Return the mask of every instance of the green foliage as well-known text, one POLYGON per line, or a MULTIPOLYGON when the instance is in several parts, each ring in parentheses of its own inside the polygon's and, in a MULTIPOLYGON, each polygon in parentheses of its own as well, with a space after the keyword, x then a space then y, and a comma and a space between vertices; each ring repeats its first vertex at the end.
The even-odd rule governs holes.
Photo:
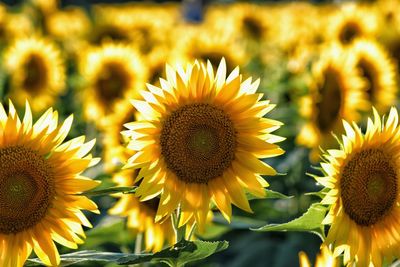
POLYGON ((133 233, 129 232, 126 226, 126 222, 123 218, 106 216, 103 220, 101 224, 90 230, 86 232, 87 238, 85 242, 81 247, 81 249, 97 248, 105 243, 108 244, 110 243, 121 246, 127 246, 133 242, 134 238, 133 233))
POLYGON ((251 230, 258 231, 262 231, 266 232, 271 231, 298 231, 309 232, 318 235, 322 240, 325 238, 324 227, 322 222, 325 217, 327 211, 326 207, 319 203, 313 203, 310 207, 303 215, 289 222, 281 224, 268 224, 262 227, 255 229, 251 230))
MULTIPOLYGON (((102 252, 87 250, 82 250, 84 251, 79 251, 72 253, 61 255, 61 262, 60 266, 68 266, 79 263, 92 262, 96 262, 104 264, 112 262, 116 262, 126 254, 120 253, 102 252)), ((24 266, 42 266, 41 261, 37 258, 33 259, 29 259, 24 266)))
POLYGON ((244 216, 236 215, 233 216, 230 223, 228 223, 222 215, 218 214, 214 216, 213 221, 218 223, 227 225, 230 229, 241 229, 246 230, 250 228, 256 228, 261 227, 264 223, 265 222, 254 218, 244 216))
POLYGON ((264 198, 269 199, 289 199, 293 197, 294 196, 287 196, 281 193, 271 190, 266 189, 265 192, 266 190, 266 197, 264 198))
POLYGON ((168 248, 156 253, 147 255, 135 255, 127 256, 123 258, 118 261, 119 264, 135 264, 148 262, 155 263, 162 262, 172 267, 176 267, 183 266, 188 263, 203 259, 213 254, 228 248, 228 242, 224 241, 209 242, 203 241, 193 241, 181 240, 176 244, 172 247, 168 248))
MULTIPOLYGON (((292 196, 288 196, 278 192, 272 190, 266 189, 265 188, 266 195, 264 199, 288 199, 292 198, 292 196)), ((250 194, 247 194, 248 201, 249 200, 258 199, 258 198, 250 194)))
POLYGON ((134 187, 111 187, 104 189, 93 190, 87 191, 79 195, 92 196, 102 196, 109 195, 117 193, 130 194, 135 192, 136 190, 136 186, 132 186, 134 187))
MULTIPOLYGON (((224 241, 211 242, 199 241, 192 241, 182 240, 173 246, 153 254, 128 254, 120 253, 102 252, 87 250, 61 255, 61 266, 69 266, 73 264, 89 262, 96 262, 104 264, 109 263, 116 263, 120 265, 126 265, 144 263, 164 263, 172 267, 177 267, 184 266, 189 263, 203 259, 228 248, 228 242, 224 241)), ((33 259, 29 259, 25 266, 42 266, 41 261, 37 258, 33 259)))

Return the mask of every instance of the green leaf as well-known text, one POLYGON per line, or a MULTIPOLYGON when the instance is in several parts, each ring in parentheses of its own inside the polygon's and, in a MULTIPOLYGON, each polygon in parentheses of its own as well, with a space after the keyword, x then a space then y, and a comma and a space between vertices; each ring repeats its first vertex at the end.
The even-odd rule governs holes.
POLYGON ((226 220, 221 214, 217 213, 218 214, 214 214, 213 221, 214 222, 219 224, 228 226, 231 229, 235 229, 246 230, 250 228, 254 228, 261 227, 265 222, 261 220, 258 220, 254 218, 242 216, 235 215, 231 217, 231 221, 229 224, 226 220))
POLYGON ((291 221, 286 223, 280 224, 268 224, 262 227, 255 229, 250 229, 256 231, 262 231, 266 232, 271 231, 294 231, 309 232, 313 233, 317 235, 323 240, 325 236, 324 231, 324 227, 322 224, 322 222, 325 217, 328 208, 319 203, 313 203, 310 207, 302 216, 291 221))
POLYGON ((206 228, 205 226, 205 231, 200 233, 195 233, 196 237, 198 237, 203 240, 217 239, 224 234, 225 234, 231 230, 231 229, 228 224, 210 223, 212 224, 208 224, 206 228))
MULTIPOLYGON (((150 262, 148 263, 165 263, 170 266, 179 267, 191 262, 203 259, 213 254, 226 249, 229 246, 227 241, 208 242, 202 241, 192 241, 182 240, 170 248, 167 248, 159 252, 152 254, 128 254, 120 253, 102 252, 87 250, 66 254, 60 255, 61 261, 60 266, 69 266, 73 264, 88 262, 100 262, 104 265, 107 263, 117 263, 120 265, 125 265, 150 262)), ((42 262, 37 258, 32 259, 28 259, 25 266, 43 266, 42 262)))
MULTIPOLYGON (((266 195, 263 199, 289 199, 293 197, 294 196, 289 196, 282 194, 282 193, 267 189, 265 189, 266 195)), ((248 200, 259 199, 261 199, 249 194, 247 194, 247 196, 248 200)))
POLYGON ((130 194, 135 192, 137 187, 135 186, 131 186, 133 187, 112 187, 104 189, 94 190, 87 191, 80 194, 80 195, 91 196, 98 196, 109 195, 117 193, 130 194))
MULTIPOLYGON (((79 263, 88 262, 102 262, 103 264, 113 262, 115 262, 126 254, 120 253, 102 252, 86 250, 82 250, 84 251, 80 251, 72 253, 60 255, 61 261, 60 266, 68 266, 79 263)), ((28 259, 24 266, 43 266, 43 263, 37 258, 32 259, 28 259)))
POLYGON ((323 190, 316 192, 309 192, 304 194, 304 195, 309 196, 315 196, 321 199, 323 199, 326 195, 327 191, 328 191, 330 190, 325 190, 326 188, 323 189, 323 190))
POLYGON ((293 198, 293 196, 289 196, 282 194, 282 193, 271 190, 265 189, 267 196, 266 194, 266 199, 288 199, 293 198))
POLYGON ((132 244, 135 237, 132 232, 133 231, 127 229, 125 219, 118 217, 109 216, 105 216, 99 223, 96 227, 87 231, 86 234, 87 238, 84 244, 79 247, 82 249, 90 249, 97 248, 102 245, 107 244, 115 244, 121 246, 127 246, 130 244, 132 244))
POLYGON ((228 248, 228 242, 226 241, 209 242, 203 241, 192 241, 182 240, 173 246, 156 253, 152 254, 144 255, 133 255, 127 256, 118 260, 118 263, 122 265, 126 265, 142 263, 148 262, 153 263, 158 263, 162 262, 172 267, 179 267, 191 262, 203 259, 215 253, 219 252, 228 248))

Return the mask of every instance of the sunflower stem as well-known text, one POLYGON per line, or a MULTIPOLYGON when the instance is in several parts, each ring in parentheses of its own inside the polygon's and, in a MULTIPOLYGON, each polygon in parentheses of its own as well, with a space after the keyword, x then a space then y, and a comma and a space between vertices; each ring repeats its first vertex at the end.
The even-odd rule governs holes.
POLYGON ((140 254, 142 250, 143 233, 139 232, 136 237, 135 244, 135 248, 134 253, 136 254, 140 254))
POLYGON ((197 225, 196 220, 192 225, 189 232, 187 239, 190 240, 191 240, 192 237, 196 229, 197 225))
POLYGON ((181 227, 179 227, 179 225, 181 214, 181 210, 179 206, 178 207, 176 211, 177 212, 172 213, 172 223, 175 235, 176 241, 177 242, 178 242, 185 239, 186 230, 186 226, 184 225, 181 227))
POLYGON ((171 216, 172 225, 175 237, 176 240, 177 238, 177 225, 176 220, 177 222, 177 217, 175 213, 172 213, 171 216))

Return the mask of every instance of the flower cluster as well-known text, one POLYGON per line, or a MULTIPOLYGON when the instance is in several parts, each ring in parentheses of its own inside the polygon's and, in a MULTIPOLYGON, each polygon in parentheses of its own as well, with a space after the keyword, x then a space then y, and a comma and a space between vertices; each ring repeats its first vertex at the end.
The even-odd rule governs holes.
MULTIPOLYGON (((378 267, 400 258, 400 182, 400 130, 396 105, 398 101, 400 52, 400 2, 396 0, 380 0, 372 4, 351 3, 314 5, 306 3, 262 4, 240 3, 211 3, 206 6, 197 6, 190 1, 179 4, 92 4, 87 10, 78 6, 63 7, 55 0, 30 0, 14 8, 0 3, 0 53, 2 60, 0 78, 0 248, 0 267, 22 267, 33 253, 47 266, 63 265, 56 243, 74 250, 87 238, 83 227, 95 226, 88 236, 105 233, 119 224, 127 243, 115 245, 110 238, 89 244, 84 249, 100 248, 125 252, 157 252, 184 239, 195 240, 234 228, 253 228, 263 219, 283 221, 298 214, 304 203, 311 204, 312 198, 303 191, 319 189, 320 203, 314 203, 324 212, 316 223, 320 232, 307 228, 301 216, 294 226, 291 221, 274 229, 318 232, 322 240, 315 266, 336 266, 340 264, 378 267), (309 166, 319 162, 318 174, 312 173, 316 186, 305 175, 309 166), (282 208, 282 203, 265 204, 264 198, 284 198, 289 204, 282 208), (271 189, 297 196, 292 199, 271 189), (228 226, 239 219, 239 226, 228 226), (84 210, 102 215, 96 217, 84 210), (273 179, 278 174, 284 178, 273 179)), ((301 266, 311 266, 305 252, 299 252, 301 266)))

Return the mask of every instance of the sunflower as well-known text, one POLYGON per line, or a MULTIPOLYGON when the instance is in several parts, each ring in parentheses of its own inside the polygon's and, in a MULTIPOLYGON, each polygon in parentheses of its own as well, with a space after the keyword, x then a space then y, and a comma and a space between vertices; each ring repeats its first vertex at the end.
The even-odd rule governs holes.
POLYGON ((386 43, 387 39, 391 39, 393 37, 397 35, 400 29, 400 16, 397 11, 400 7, 400 2, 397 0, 379 0, 374 7, 374 11, 377 15, 379 19, 379 25, 378 38, 381 43, 386 43))
POLYGON ((77 244, 82 244, 85 237, 82 226, 92 227, 81 210, 84 209, 98 213, 97 205, 86 197, 78 194, 97 186, 98 182, 81 175, 84 170, 97 162, 89 153, 94 144, 94 140, 84 144, 84 136, 62 143, 66 137, 72 124, 72 116, 66 119, 62 125, 58 125, 58 113, 50 108, 33 125, 30 107, 27 102, 23 121, 19 118, 13 105, 10 100, 8 115, 0 103, 0 161, 1 165, 0 174, 0 267, 17 267, 22 266, 33 250, 45 265, 59 266, 60 257, 54 241, 69 248, 77 248, 77 244))
POLYGON ((34 33, 34 26, 28 14, 24 13, 11 13, 13 12, 4 13, 0 9, 0 16, 2 17, 0 20, 0 40, 4 41, 8 44, 18 38, 23 38, 34 33))
POLYGON ((160 46, 156 48, 146 57, 146 62, 149 70, 148 83, 158 86, 160 85, 159 78, 161 77, 165 77, 165 67, 168 62, 172 62, 174 59, 172 58, 170 53, 167 47, 163 46, 160 46))
POLYGON ((30 100, 33 110, 37 111, 42 110, 51 105, 56 101, 58 95, 62 93, 65 88, 66 80, 64 63, 60 51, 53 43, 48 40, 37 37, 31 37, 17 40, 6 50, 4 57, 4 67, 11 79, 10 97, 13 98, 18 106, 23 106, 26 99, 30 100))
POLYGON ((75 63, 78 59, 80 51, 84 51, 90 44, 88 38, 92 26, 89 18, 83 9, 76 7, 68 7, 53 13, 47 16, 45 22, 46 29, 49 35, 62 44, 62 47, 71 62, 75 63))
POLYGON ((54 12, 59 9, 60 1, 58 0, 31 0, 32 4, 36 7, 41 11, 43 16, 45 16, 54 12))
POLYGON ((244 49, 233 39, 233 36, 227 33, 221 32, 217 34, 210 32, 207 28, 185 26, 178 29, 175 34, 178 36, 184 36, 175 46, 171 57, 179 64, 184 64, 198 60, 204 63, 210 61, 215 71, 218 68, 221 58, 225 58, 228 72, 232 72, 235 67, 239 65, 241 66, 246 64, 247 62, 244 49))
POLYGON ((239 39, 243 38, 239 26, 238 18, 241 13, 239 8, 235 8, 235 5, 229 5, 222 3, 211 2, 206 8, 204 15, 203 20, 201 24, 191 24, 200 28, 207 29, 203 32, 213 32, 217 35, 222 34, 226 36, 232 36, 239 41, 244 41, 239 39))
MULTIPOLYGON (((160 222, 156 222, 154 221, 159 203, 159 198, 155 198, 142 202, 133 194, 122 194, 116 204, 109 210, 109 214, 123 216, 127 217, 127 227, 135 233, 144 233, 144 242, 146 251, 154 251, 152 252, 160 251, 163 247, 165 243, 172 245, 176 243, 172 222, 170 217, 160 222)), ((113 181, 117 183, 120 186, 134 186, 133 182, 137 174, 137 171, 130 169, 126 170, 122 170, 113 175, 113 181)))
POLYGON ((389 52, 389 53, 394 60, 397 66, 397 69, 400 69, 400 30, 395 34, 393 34, 392 38, 385 43, 385 46, 389 52))
MULTIPOLYGON (((339 267, 339 262, 327 246, 323 245, 322 245, 320 249, 320 253, 317 255, 314 267, 339 267)), ((302 251, 299 253, 300 267, 310 267, 312 266, 306 254, 302 251)))
POLYGON ((297 142, 312 149, 310 156, 311 160, 315 161, 318 159, 319 145, 323 148, 329 148, 333 145, 334 139, 330 132, 334 131, 339 134, 343 129, 341 123, 341 119, 354 120, 358 120, 360 115, 358 111, 368 109, 369 107, 363 81, 360 77, 355 66, 355 62, 349 57, 339 45, 332 45, 324 50, 320 59, 312 65, 312 77, 309 89, 309 94, 300 100, 300 110, 301 114, 306 120, 297 138, 297 142))
MULTIPOLYGON (((325 7, 321 7, 316 8, 314 5, 304 2, 291 2, 291 3, 282 7, 280 12, 284 12, 285 16, 277 15, 274 16, 274 21, 279 29, 274 36, 275 41, 277 46, 286 54, 283 56, 288 58, 288 70, 293 73, 303 73, 308 71, 307 69, 311 59, 318 55, 319 50, 319 46, 323 39, 322 32, 325 30, 327 18, 331 11, 325 7), (319 15, 321 12, 328 15, 324 16, 319 15), (300 14, 307 14, 307 16, 297 16, 300 14), (323 12, 320 8, 324 8, 323 12), (318 23, 314 22, 318 19, 318 23)), ((266 54, 263 50, 262 57, 266 54)))
POLYGON ((170 39, 169 40, 170 32, 173 28, 175 17, 179 17, 170 9, 159 8, 154 5, 143 5, 136 5, 135 7, 131 6, 124 14, 123 21, 129 28, 130 39, 138 48, 142 55, 148 55, 160 46, 164 46, 168 47, 170 39))
POLYGON ((125 101, 116 106, 116 111, 106 118, 104 120, 104 125, 101 129, 104 134, 103 143, 104 154, 103 158, 106 171, 110 172, 128 160, 129 155, 125 146, 128 141, 119 133, 124 129, 123 125, 136 119, 135 115, 136 111, 129 101, 125 101))
POLYGON ((161 222, 154 222, 157 208, 160 200, 157 198, 142 202, 132 194, 126 194, 121 196, 121 198, 114 207, 110 210, 110 214, 124 216, 128 217, 127 226, 130 229, 138 233, 143 233, 145 242, 145 250, 156 252, 162 250, 165 243, 172 245, 176 242, 173 226, 170 217, 161 222))
POLYGON ((98 44, 104 41, 111 41, 128 43, 136 46, 142 54, 148 54, 157 46, 166 44, 169 39, 169 32, 178 15, 178 9, 171 6, 166 5, 162 8, 152 5, 145 4, 141 5, 131 5, 130 4, 117 6, 107 5, 96 5, 93 9, 94 13, 95 29, 93 36, 92 42, 98 44))
POLYGON ((383 261, 391 262, 394 257, 400 257, 400 233, 399 229, 400 208, 398 204, 400 198, 398 178, 399 174, 400 128, 398 124, 398 111, 392 107, 386 121, 382 121, 377 111, 373 108, 375 120, 369 119, 365 135, 355 123, 351 125, 347 122, 343 122, 346 133, 342 138, 340 149, 336 150, 328 150, 323 157, 324 161, 321 165, 325 177, 316 177, 317 181, 324 186, 327 191, 326 196, 322 199, 322 204, 329 205, 329 212, 322 224, 329 224, 330 228, 324 244, 331 245, 336 256, 344 252, 344 264, 355 262, 359 266, 382 266, 383 261))
POLYGON ((68 7, 68 8, 58 11, 48 16, 46 20, 46 25, 47 32, 55 38, 63 41, 76 38, 83 38, 87 36, 89 32, 91 27, 89 19, 85 13, 85 11, 80 8, 74 7, 68 7))
POLYGON ((245 3, 237 3, 230 8, 230 14, 234 21, 232 21, 234 24, 236 29, 239 30, 239 34, 242 41, 250 41, 261 42, 268 41, 273 32, 273 17, 262 5, 245 3))
POLYGON ((231 203, 246 211, 251 211, 244 189, 258 197, 265 197, 264 188, 269 185, 260 175, 275 175, 276 171, 258 158, 273 157, 283 153, 279 146, 272 144, 284 138, 269 134, 281 125, 281 122, 261 117, 275 106, 266 101, 259 101, 263 94, 255 94, 260 80, 253 83, 250 78, 243 82, 238 67, 226 78, 226 62, 222 60, 215 76, 211 63, 204 64, 196 61, 185 69, 179 67, 175 70, 167 66, 167 80, 161 80, 161 88, 148 85, 150 91, 143 91, 142 95, 146 101, 132 100, 133 105, 144 119, 126 124, 127 130, 122 133, 131 139, 128 148, 135 151, 124 168, 140 169, 135 182, 142 181, 135 193, 143 202, 161 195, 156 217, 156 222, 173 213, 179 205, 181 212, 179 225, 183 225, 192 218, 196 220, 201 231, 204 227, 205 222, 210 206, 210 201, 214 202, 227 220, 231 219, 231 203))
POLYGON ((126 45, 108 43, 96 48, 90 49, 81 57, 80 68, 81 75, 85 78, 86 82, 83 94, 85 114, 88 120, 94 121, 99 127, 104 121, 104 117, 111 114, 117 110, 117 106, 126 99, 138 97, 138 90, 143 87, 147 78, 147 69, 144 64, 142 58, 136 50, 126 45))
POLYGON ((366 7, 362 6, 352 3, 349 3, 341 6, 331 18, 326 33, 326 39, 335 41, 339 42, 343 45, 347 45, 352 43, 356 39, 362 37, 367 38, 372 37, 376 34, 378 27, 378 19, 375 13, 366 7))
POLYGON ((378 2, 376 6, 378 10, 375 12, 379 15, 380 21, 379 30, 377 38, 381 44, 383 44, 393 58, 396 64, 398 69, 400 68, 400 15, 397 11, 400 7, 400 2, 396 0, 383 0, 378 2))
POLYGON ((90 34, 91 43, 98 45, 104 42, 111 42, 128 43, 131 41, 129 25, 125 22, 126 14, 125 10, 120 9, 110 6, 94 5, 92 9, 93 14, 94 30, 92 34, 90 34))
POLYGON ((350 50, 350 55, 355 57, 355 60, 362 73, 363 78, 368 82, 368 94, 369 100, 377 109, 379 111, 385 112, 389 107, 395 103, 398 89, 397 78, 397 69, 395 64, 386 51, 376 42, 364 39, 355 40, 350 50))
POLYGON ((7 17, 8 13, 7 11, 7 7, 5 4, 1 3, 0 4, 0 38, 1 42, 5 42, 6 37, 6 33, 7 17))

